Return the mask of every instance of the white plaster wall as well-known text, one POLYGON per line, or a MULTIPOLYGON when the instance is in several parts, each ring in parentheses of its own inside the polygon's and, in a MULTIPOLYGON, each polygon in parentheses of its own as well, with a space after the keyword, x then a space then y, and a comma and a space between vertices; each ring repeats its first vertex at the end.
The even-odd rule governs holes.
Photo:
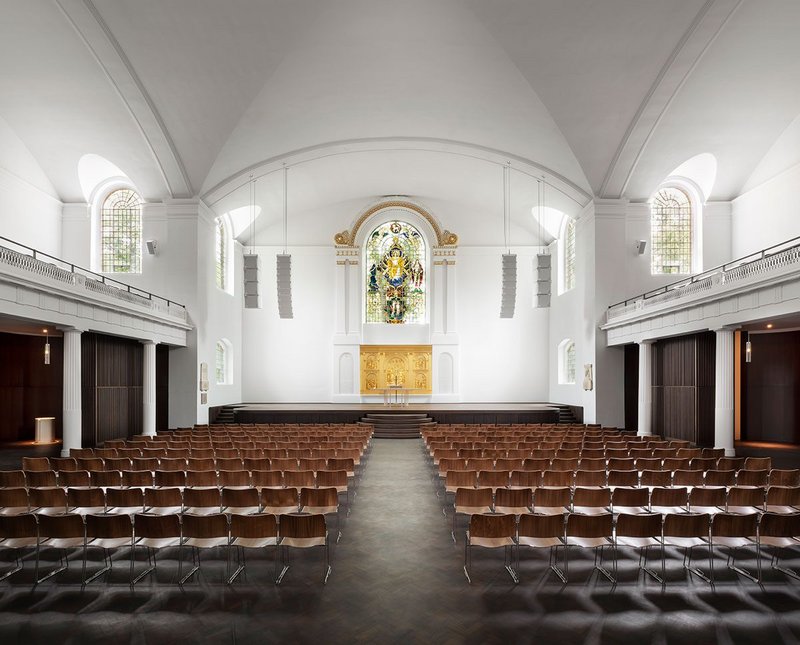
MULTIPOLYGON (((292 289, 293 319, 280 319, 278 315, 276 289, 276 254, 282 251, 281 247, 256 247, 261 257, 261 309, 247 309, 242 312, 242 344, 247 349, 242 361, 243 400, 254 402, 330 402, 333 392, 333 350, 335 278, 335 249, 331 247, 290 247, 292 289)), ((240 297, 237 301, 237 307, 243 307, 240 297)))
POLYGON ((517 297, 514 319, 499 318, 501 291, 501 256, 505 249, 497 247, 459 247, 456 268, 456 290, 457 330, 460 340, 460 369, 459 373, 461 400, 467 402, 503 401, 514 402, 546 401, 548 397, 548 310, 533 308, 533 268, 538 247, 511 248, 517 255, 517 297))
POLYGON ((6 122, 0 117, 0 235, 59 258, 61 251, 61 214, 62 204, 54 188, 31 153, 6 122))

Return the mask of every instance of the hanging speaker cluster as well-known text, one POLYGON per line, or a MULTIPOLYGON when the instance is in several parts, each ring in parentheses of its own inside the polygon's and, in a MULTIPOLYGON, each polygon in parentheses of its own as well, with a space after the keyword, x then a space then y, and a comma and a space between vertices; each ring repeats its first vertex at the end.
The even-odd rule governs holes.
POLYGON ((291 319, 293 315, 291 289, 291 254, 277 254, 277 292, 279 317, 291 319))
POLYGON ((256 254, 246 254, 243 256, 244 262, 244 306, 248 309, 261 309, 260 289, 259 285, 260 275, 260 256, 256 254))
POLYGON ((545 308, 550 306, 551 292, 551 255, 547 254, 538 254, 536 258, 536 308, 545 308))
POLYGON ((502 254, 502 289, 500 318, 513 318, 515 310, 517 275, 517 258, 516 254, 502 254))

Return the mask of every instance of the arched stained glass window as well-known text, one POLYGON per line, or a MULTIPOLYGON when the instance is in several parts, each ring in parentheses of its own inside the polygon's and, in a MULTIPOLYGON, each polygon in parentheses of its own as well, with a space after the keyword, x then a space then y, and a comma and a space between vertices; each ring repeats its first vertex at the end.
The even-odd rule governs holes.
POLYGON ((693 237, 692 224, 692 205, 689 197, 684 191, 674 187, 666 187, 659 190, 651 204, 651 274, 692 274, 692 241, 693 237))
POLYGON ((393 221, 377 227, 369 236, 366 245, 366 323, 409 324, 425 322, 426 277, 425 272, 426 251, 424 239, 417 229, 405 222, 393 221))
POLYGON ((565 228, 564 248, 564 291, 567 291, 575 287, 576 279, 576 229, 575 220, 570 218, 565 228))
POLYGON ((227 260, 226 253, 226 231, 224 221, 220 218, 216 220, 215 233, 215 270, 216 286, 223 290, 227 288, 226 281, 227 260))
POLYGON ((141 273, 142 222, 141 213, 141 200, 137 193, 130 189, 125 188, 114 191, 104 201, 101 210, 101 271, 111 273, 141 273))

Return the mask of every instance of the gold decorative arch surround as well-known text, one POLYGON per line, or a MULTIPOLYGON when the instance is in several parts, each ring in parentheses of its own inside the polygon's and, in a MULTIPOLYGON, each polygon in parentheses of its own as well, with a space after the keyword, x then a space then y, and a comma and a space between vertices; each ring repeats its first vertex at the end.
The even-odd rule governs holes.
POLYGON ((438 247, 455 246, 458 242, 458 236, 447 230, 443 230, 432 214, 418 205, 408 201, 398 200, 382 202, 371 207, 358 218, 351 229, 335 234, 334 241, 337 246, 354 247, 359 228, 373 215, 383 210, 391 208, 403 208, 416 213, 425 219, 433 229, 436 236, 438 247))

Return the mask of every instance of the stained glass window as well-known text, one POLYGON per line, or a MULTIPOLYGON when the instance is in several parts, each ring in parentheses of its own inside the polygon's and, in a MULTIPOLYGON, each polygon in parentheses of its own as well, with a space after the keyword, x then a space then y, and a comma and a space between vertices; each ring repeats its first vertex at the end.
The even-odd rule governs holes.
POLYGON ((424 239, 417 229, 405 222, 393 221, 380 226, 371 233, 366 243, 366 323, 406 324, 423 323, 425 319, 425 304, 426 284, 425 265, 426 255, 424 239))
POLYGON ((574 342, 570 341, 565 348, 565 370, 566 382, 573 385, 576 381, 576 351, 574 342))
POLYGON ((226 289, 226 233, 224 223, 222 219, 218 219, 215 228, 215 269, 216 285, 221 289, 226 289))
POLYGON ((142 234, 141 201, 138 195, 131 189, 120 189, 111 193, 103 203, 101 210, 101 271, 111 273, 141 273, 141 244, 142 234))
POLYGON ((565 229, 564 250, 564 291, 567 291, 575 287, 576 277, 576 235, 575 220, 569 219, 565 229))
POLYGON ((651 274, 688 274, 692 272, 692 207, 688 194, 677 188, 670 187, 660 189, 654 198, 651 205, 651 274))
POLYGON ((215 362, 215 368, 216 384, 224 384, 226 380, 227 367, 226 363, 227 359, 225 342, 219 341, 216 343, 215 362))

